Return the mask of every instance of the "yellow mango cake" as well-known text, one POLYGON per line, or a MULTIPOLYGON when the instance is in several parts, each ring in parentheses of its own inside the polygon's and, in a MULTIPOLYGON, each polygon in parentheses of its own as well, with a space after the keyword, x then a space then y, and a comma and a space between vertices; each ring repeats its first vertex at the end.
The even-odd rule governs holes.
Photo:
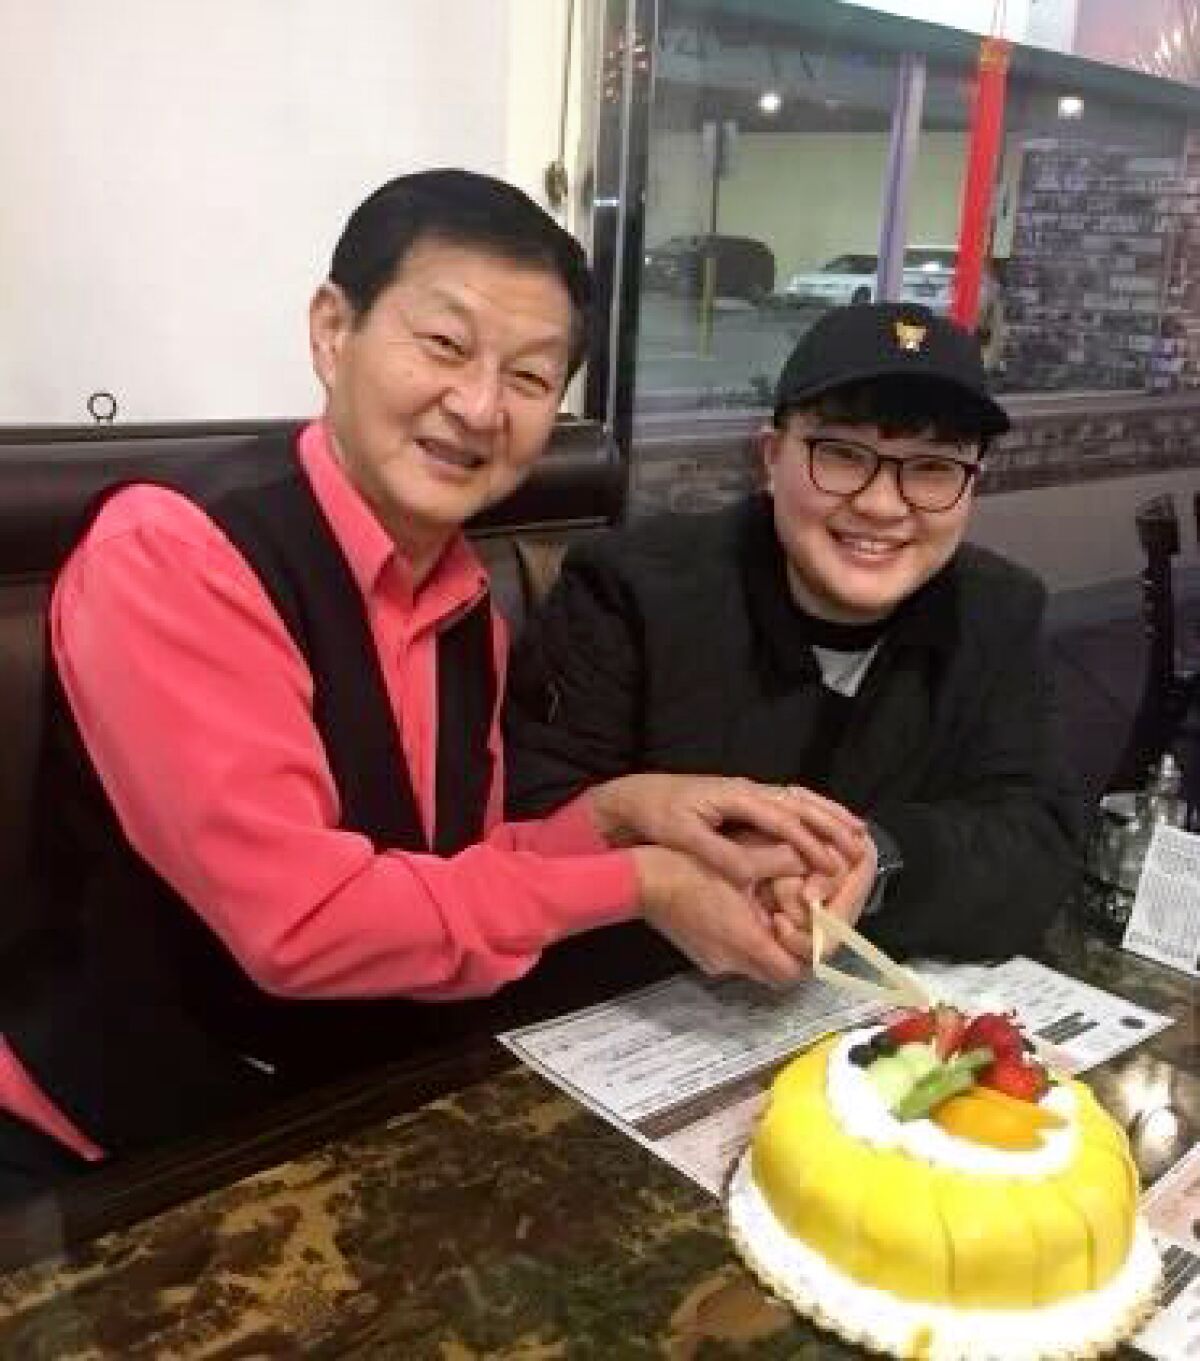
POLYGON ((1138 1215, 1139 1181, 1125 1135, 1082 1083, 1053 1077, 1036 1058, 1011 1017, 988 1013, 970 1020, 955 1008, 941 1007, 902 1014, 890 1024, 826 1038, 792 1061, 775 1079, 764 1116, 731 1181, 728 1205, 731 1233, 742 1257, 763 1283, 815 1320, 848 1340, 895 1357, 948 1361, 1025 1361, 1102 1355, 1136 1330, 1153 1309, 1161 1265, 1152 1238, 1138 1215))

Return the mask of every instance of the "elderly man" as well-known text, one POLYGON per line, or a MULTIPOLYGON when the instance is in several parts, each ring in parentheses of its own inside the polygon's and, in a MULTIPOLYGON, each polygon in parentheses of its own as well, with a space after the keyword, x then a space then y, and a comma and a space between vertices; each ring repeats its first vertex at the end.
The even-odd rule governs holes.
MULTIPOLYGON (((512 809, 547 812, 589 785, 634 770, 725 772, 818 790, 869 820, 879 873, 861 874, 847 917, 867 911, 863 929, 892 950, 964 956, 1004 955, 1032 946, 1067 885, 1073 862, 1079 803, 1058 762, 1040 632, 1045 590, 1027 571, 963 540, 988 441, 1009 423, 987 392, 977 341, 949 321, 915 305, 881 304, 833 310, 800 341, 778 379, 773 425, 761 436, 767 491, 718 514, 655 519, 572 551, 540 619, 524 635, 510 672, 508 736, 512 809)), ((803 953, 805 922, 793 914, 779 919, 781 938, 803 953)))
POLYGON ((34 876, 41 891, 37 923, 0 958, 0 1192, 13 1196, 111 1155, 158 1143, 349 1069, 495 1022, 464 1001, 518 983, 551 944, 638 915, 703 966, 786 983, 804 967, 781 943, 751 886, 782 871, 840 876, 864 854, 857 820, 816 795, 781 799, 744 781, 630 778, 594 791, 541 824, 506 825, 498 710, 507 644, 480 565, 460 532, 467 519, 515 489, 545 449, 567 381, 586 348, 590 277, 579 245, 519 191, 484 176, 443 170, 397 178, 370 196, 351 216, 309 309, 312 361, 327 398, 322 418, 200 472, 120 489, 95 507, 53 591, 52 668, 34 876), (729 822, 753 826, 773 845, 749 849, 722 836, 729 822))

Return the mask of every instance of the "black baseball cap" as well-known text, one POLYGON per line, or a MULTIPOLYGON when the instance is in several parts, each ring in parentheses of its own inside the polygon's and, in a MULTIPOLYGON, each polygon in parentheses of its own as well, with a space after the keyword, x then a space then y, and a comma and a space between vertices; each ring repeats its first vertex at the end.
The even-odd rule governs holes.
POLYGON ((877 378, 909 376, 946 384, 977 409, 981 436, 1004 434, 1011 425, 1005 410, 989 395, 980 347, 975 335, 922 305, 887 302, 844 306, 825 313, 799 341, 782 370, 775 392, 775 418, 777 423, 787 410, 802 406, 836 388, 877 378))

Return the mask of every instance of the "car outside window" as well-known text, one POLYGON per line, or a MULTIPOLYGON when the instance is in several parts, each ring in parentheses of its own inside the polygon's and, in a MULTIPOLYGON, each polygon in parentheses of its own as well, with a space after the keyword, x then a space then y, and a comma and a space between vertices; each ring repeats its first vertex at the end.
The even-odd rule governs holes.
POLYGON ((926 271, 953 271, 956 265, 957 251, 950 247, 914 247, 905 251, 904 268, 926 271))
POLYGON ((877 268, 877 260, 875 256, 862 254, 844 254, 836 257, 822 266, 822 272, 827 273, 856 274, 874 274, 877 268))

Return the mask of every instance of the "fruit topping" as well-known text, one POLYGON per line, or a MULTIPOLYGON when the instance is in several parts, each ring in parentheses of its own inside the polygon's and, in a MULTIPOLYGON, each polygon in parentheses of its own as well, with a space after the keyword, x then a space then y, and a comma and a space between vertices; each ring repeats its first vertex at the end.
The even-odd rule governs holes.
POLYGON ((977 1086, 945 1100, 931 1115, 933 1122, 949 1133, 976 1143, 1009 1151, 1028 1151, 1040 1147, 1046 1131, 1064 1126, 1066 1122, 1053 1112, 1045 1111, 1028 1102, 1011 1098, 991 1089, 977 1086))
POLYGON ((849 1061, 859 1067, 867 1067, 878 1058, 894 1054, 899 1047, 886 1030, 879 1030, 870 1039, 851 1048, 848 1054, 849 1061))
MULTIPOLYGON (((954 1006, 940 1004, 932 1009, 903 1011, 864 1042, 852 1047, 849 1060, 863 1069, 883 1101, 899 1120, 923 1118, 953 1097, 967 1092, 979 1084, 1004 1100, 1034 1106, 1047 1091, 1050 1079, 1044 1067, 1034 1058, 1014 1016, 991 1011, 971 1018, 954 1006)), ((1018 1132, 1007 1136, 1019 1141, 1027 1137, 1025 1127, 1036 1127, 1035 1117, 1027 1117, 1018 1132)), ((966 1119, 970 1125, 977 1103, 971 1102, 966 1119)), ((957 1107, 949 1118, 954 1122, 963 1119, 957 1107)), ((979 1118, 985 1131, 992 1129, 986 1116, 979 1118)), ((1003 1120, 1001 1116, 992 1115, 992 1123, 1003 1120)))
POLYGON ((968 1024, 966 1016, 956 1008, 940 1004, 934 1011, 934 1045, 940 1058, 947 1059, 961 1050, 970 1046, 966 1045, 965 1040, 968 1024))
POLYGON ((968 1048, 986 1047, 991 1049, 997 1058, 1005 1056, 1020 1056, 1027 1044, 1013 1016, 996 1013, 983 1013, 970 1020, 966 1028, 963 1044, 968 1048))
POLYGON ((902 1013, 887 1026, 886 1033, 899 1045, 917 1042, 931 1042, 940 1058, 946 1059, 962 1048, 968 1025, 966 1016, 957 1008, 947 1005, 939 1005, 930 1010, 912 1010, 902 1013))
POLYGON ((969 1089, 974 1084, 976 1071, 991 1062, 990 1050, 974 1050, 960 1053, 947 1062, 937 1065, 916 1081, 907 1093, 890 1108, 898 1120, 905 1121, 923 1118, 951 1096, 969 1089))
POLYGON ((1017 1100, 993 1088, 977 1085, 971 1090, 971 1095, 977 1100, 1010 1109, 1014 1106, 1018 1106, 1024 1116, 1043 1128, 1050 1129, 1066 1128, 1068 1122, 1062 1115, 1042 1105, 1017 1100))
POLYGON ((910 1043, 899 1046, 895 1055, 907 1068, 914 1083, 938 1067, 940 1062, 932 1046, 928 1044, 916 1043, 910 1043))
POLYGON ((1045 1068, 1035 1060, 1024 1054, 999 1056, 980 1072, 978 1080, 981 1084, 1023 1102, 1032 1103, 1039 1101, 1049 1088, 1049 1079, 1045 1068))
POLYGON ((911 1010, 902 1014, 888 1025, 885 1033, 898 1045, 914 1042, 921 1042, 931 1040, 935 1032, 934 1012, 925 1010, 911 1010))
POLYGON ((914 1077, 908 1065, 897 1055, 877 1058, 866 1070, 866 1075, 886 1107, 891 1111, 914 1087, 914 1077))

